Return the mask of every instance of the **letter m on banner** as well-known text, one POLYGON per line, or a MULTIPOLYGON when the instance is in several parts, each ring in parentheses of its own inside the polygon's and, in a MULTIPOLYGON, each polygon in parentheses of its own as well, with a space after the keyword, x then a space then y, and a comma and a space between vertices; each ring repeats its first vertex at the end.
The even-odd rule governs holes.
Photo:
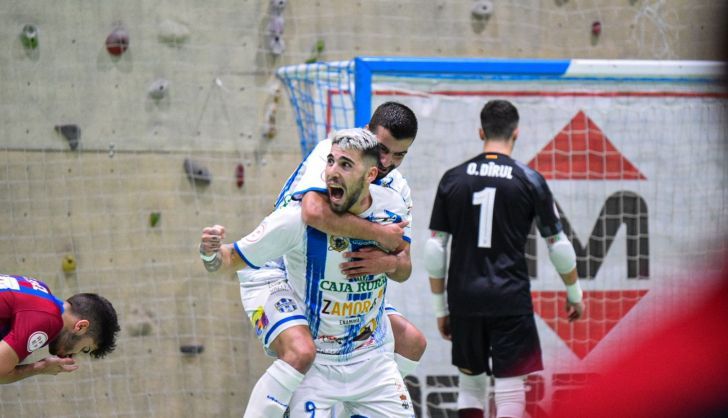
MULTIPOLYGON (((548 143, 528 164, 550 180, 644 180, 645 176, 617 150, 601 130, 584 112, 580 111, 553 140, 548 143)), ((627 278, 632 279, 645 279, 649 277, 649 242, 647 205, 642 197, 632 191, 618 191, 607 197, 589 237, 583 242, 579 239, 560 206, 557 206, 565 232, 573 244, 577 257, 577 269, 579 277, 590 279, 595 278, 621 226, 625 225, 627 244, 627 278)), ((533 278, 537 278, 536 247, 536 231, 533 227, 526 247, 529 263, 529 275, 533 278)))

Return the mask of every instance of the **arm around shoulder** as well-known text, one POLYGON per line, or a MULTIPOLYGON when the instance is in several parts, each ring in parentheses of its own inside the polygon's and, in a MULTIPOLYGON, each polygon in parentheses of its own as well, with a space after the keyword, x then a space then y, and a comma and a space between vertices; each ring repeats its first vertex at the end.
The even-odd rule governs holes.
POLYGON ((387 250, 395 250, 402 245, 403 226, 383 225, 371 222, 349 213, 337 214, 331 209, 326 196, 316 192, 307 192, 301 201, 301 218, 305 224, 331 235, 357 238, 379 242, 387 250))

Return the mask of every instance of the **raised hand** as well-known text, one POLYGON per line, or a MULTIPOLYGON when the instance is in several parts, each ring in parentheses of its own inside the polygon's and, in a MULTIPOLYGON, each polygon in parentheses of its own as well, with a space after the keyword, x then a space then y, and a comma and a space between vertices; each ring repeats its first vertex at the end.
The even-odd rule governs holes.
POLYGON ((225 236, 225 227, 220 225, 216 225, 204 228, 202 233, 201 240, 200 251, 206 255, 210 255, 220 250, 220 247, 225 236))

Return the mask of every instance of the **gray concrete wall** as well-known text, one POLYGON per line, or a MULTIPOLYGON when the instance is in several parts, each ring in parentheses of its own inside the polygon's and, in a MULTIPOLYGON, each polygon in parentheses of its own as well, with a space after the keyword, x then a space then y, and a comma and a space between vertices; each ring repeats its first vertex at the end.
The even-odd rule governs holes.
POLYGON ((124 325, 116 352, 102 361, 80 357, 81 369, 68 375, 36 377, 0 388, 0 417, 111 417, 240 417, 252 385, 269 364, 242 312, 235 278, 207 276, 195 253, 201 227, 217 223, 227 225, 230 238, 243 236, 269 211, 278 190, 301 157, 292 113, 285 97, 278 110, 276 138, 266 140, 261 134, 266 105, 271 102, 275 67, 306 61, 316 40, 324 40, 323 60, 347 59, 360 55, 580 58, 719 59, 724 36, 725 6, 718 2, 623 0, 495 1, 495 13, 487 22, 470 17, 471 0, 373 1, 291 0, 284 13, 286 52, 278 58, 268 53, 265 34, 269 13, 268 2, 260 0, 174 1, 142 1, 32 0, 0 3, 0 213, 0 272, 33 276, 47 282, 59 297, 82 291, 99 292, 113 301, 124 325), (130 49, 119 58, 110 57, 103 44, 107 35, 119 22, 130 31, 130 49), (209 167, 214 179, 209 187, 197 187, 184 178, 183 159, 192 157, 209 167), (73 152, 53 126, 76 123, 82 130, 79 148, 73 152), (40 44, 35 51, 24 49, 18 36, 24 24, 38 25, 40 44), (186 41, 170 44, 159 39, 170 21, 190 32, 186 41), (148 97, 147 89, 159 77, 170 81, 169 95, 158 102, 148 97), (234 171, 238 162, 246 166, 246 182, 242 190, 235 186, 234 171), (204 344, 203 354, 184 357, 178 347, 187 344, 204 344), (65 275, 60 264, 65 255, 75 256, 77 272, 65 275), (603 33, 597 40, 590 36, 591 23, 600 19, 603 33), (149 225, 150 212, 162 213, 156 228, 149 225), (149 335, 133 335, 143 323, 151 326, 149 335))

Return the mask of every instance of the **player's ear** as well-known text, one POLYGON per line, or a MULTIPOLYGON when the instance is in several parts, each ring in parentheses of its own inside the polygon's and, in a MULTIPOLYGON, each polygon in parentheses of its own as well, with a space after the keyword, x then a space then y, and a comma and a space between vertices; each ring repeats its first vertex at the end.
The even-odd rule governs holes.
POLYGON ((520 129, 518 126, 513 132, 512 136, 512 140, 515 141, 520 133, 520 129))
POLYGON ((85 319, 80 319, 82 320, 79 320, 75 323, 73 331, 78 335, 84 335, 88 330, 89 325, 89 321, 85 319))
POLYGON ((368 170, 366 177, 366 182, 371 183, 375 180, 376 180, 378 174, 378 170, 376 166, 371 166, 368 170))
POLYGON ((483 129, 481 128, 479 128, 479 136, 481 140, 485 140, 485 133, 483 129))

